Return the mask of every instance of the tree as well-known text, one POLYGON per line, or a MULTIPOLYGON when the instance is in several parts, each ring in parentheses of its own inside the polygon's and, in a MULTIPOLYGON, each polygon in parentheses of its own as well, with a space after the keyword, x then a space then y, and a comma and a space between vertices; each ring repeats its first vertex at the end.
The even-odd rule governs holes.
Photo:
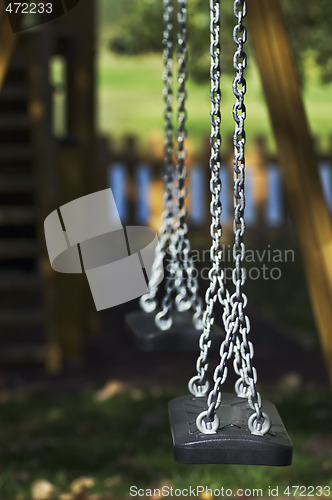
MULTIPOLYGON (((323 82, 332 82, 332 32, 330 25, 332 18, 332 0, 281 0, 287 26, 301 78, 304 78, 304 62, 309 50, 320 69, 320 75, 323 82)), ((118 27, 117 32, 110 39, 110 49, 121 54, 138 54, 162 51, 162 0, 130 0, 130 8, 125 9, 126 13, 118 27)), ((189 62, 190 75, 197 81, 207 80, 209 73, 209 0, 190 0, 188 4, 189 62)), ((228 73, 232 72, 232 56, 234 49, 232 34, 235 19, 232 10, 232 0, 221 2, 221 15, 222 71, 228 73)))

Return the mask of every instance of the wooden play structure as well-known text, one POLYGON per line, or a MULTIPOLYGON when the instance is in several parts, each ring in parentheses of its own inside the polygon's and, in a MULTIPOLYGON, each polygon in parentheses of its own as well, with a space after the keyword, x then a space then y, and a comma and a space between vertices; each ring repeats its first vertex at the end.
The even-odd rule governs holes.
POLYGON ((302 100, 299 84, 281 9, 280 0, 249 0, 248 7, 249 28, 261 77, 278 147, 278 151, 288 203, 297 233, 302 254, 309 291, 324 354, 332 383, 332 334, 330 326, 332 322, 332 232, 331 218, 322 192, 314 146, 302 100))
POLYGON ((0 314, 1 350, 3 359, 15 361, 43 360, 48 370, 54 373, 60 369, 64 360, 77 360, 80 356, 82 331, 96 328, 96 315, 87 299, 89 291, 83 276, 70 277, 54 273, 50 267, 43 236, 43 220, 52 210, 73 199, 99 189, 95 147, 94 57, 95 35, 94 2, 81 2, 73 11, 51 22, 13 35, 6 15, 1 11, 0 88, 0 185, 1 197, 0 220, 2 236, 0 245, 2 306, 0 314), (61 119, 55 120, 57 113, 61 119))
MULTIPOLYGON (((0 9, 0 265, 0 290, 2 301, 0 312, 0 353, 8 359, 19 361, 27 358, 43 360, 49 371, 58 372, 64 360, 79 359, 82 331, 98 329, 97 317, 93 310, 86 281, 83 276, 58 275, 50 269, 43 236, 43 219, 53 210, 65 202, 105 187, 105 165, 99 170, 95 124, 95 4, 89 0, 81 0, 75 9, 63 16, 38 28, 13 34, 7 17, 0 9), (62 130, 55 130, 54 115, 63 113, 62 130), (28 341, 27 332, 38 332, 36 345, 28 341), (53 66, 55 75, 49 75, 53 66)), ((279 0, 248 0, 248 15, 249 29, 278 146, 279 157, 289 207, 300 244, 309 291, 324 354, 332 383, 332 235, 331 218, 323 195, 313 143, 305 112, 279 0)))

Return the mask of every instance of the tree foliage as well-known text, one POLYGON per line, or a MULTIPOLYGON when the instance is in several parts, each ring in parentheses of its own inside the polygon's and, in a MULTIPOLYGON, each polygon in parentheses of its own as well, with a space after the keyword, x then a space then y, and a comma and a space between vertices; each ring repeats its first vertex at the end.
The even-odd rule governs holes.
POLYGON ((332 32, 331 28, 332 14, 332 4, 331 0, 281 0, 286 21, 295 57, 298 62, 300 71, 303 75, 303 65, 306 54, 310 51, 320 69, 320 75, 323 83, 327 83, 332 81, 332 32))
MULTIPOLYGON (((323 82, 332 82, 332 31, 330 25, 332 18, 332 0, 281 0, 283 10, 295 57, 301 77, 303 78, 303 68, 306 55, 309 50, 320 69, 320 74, 323 82)), ((130 8, 125 8, 125 12, 116 32, 110 39, 110 48, 114 51, 121 54, 140 54, 150 52, 162 52, 162 0, 130 0, 130 8)), ((189 0, 188 5, 188 27, 189 51, 190 55, 189 64, 191 76, 197 81, 207 80, 209 73, 209 0, 189 0)), ((232 72, 232 56, 234 49, 232 37, 232 31, 235 20, 232 10, 232 2, 221 2, 221 16, 222 70, 227 73, 232 72)), ((126 5, 126 0, 121 1, 126 5)))

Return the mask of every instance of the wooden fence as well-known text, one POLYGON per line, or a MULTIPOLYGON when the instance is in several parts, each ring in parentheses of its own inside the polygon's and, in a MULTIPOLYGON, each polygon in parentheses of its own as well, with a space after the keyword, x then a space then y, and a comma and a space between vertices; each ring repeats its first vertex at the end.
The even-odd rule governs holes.
MULTIPOLYGON (((112 188, 122 221, 126 224, 149 224, 157 229, 160 225, 162 209, 162 196, 163 190, 162 175, 163 155, 161 142, 157 140, 152 143, 145 154, 140 151, 138 140, 132 136, 126 136, 122 142, 122 149, 114 151, 111 142, 104 144, 104 162, 107 166, 105 184, 112 188)), ((262 226, 276 229, 284 227, 290 222, 284 196, 282 177, 277 156, 268 155, 263 138, 257 137, 247 152, 246 168, 246 221, 248 226, 262 226)), ((209 138, 202 140, 201 154, 191 154, 190 146, 187 161, 188 178, 187 182, 188 198, 187 205, 189 222, 192 228, 205 227, 209 220, 209 202, 210 198, 209 187, 209 138)), ((222 220, 225 224, 230 223, 233 211, 232 191, 233 187, 232 170, 233 151, 231 141, 226 141, 226 146, 223 147, 221 180, 223 185, 221 198, 223 207, 222 220)), ((319 157, 319 171, 325 198, 332 213, 332 154, 319 157)))

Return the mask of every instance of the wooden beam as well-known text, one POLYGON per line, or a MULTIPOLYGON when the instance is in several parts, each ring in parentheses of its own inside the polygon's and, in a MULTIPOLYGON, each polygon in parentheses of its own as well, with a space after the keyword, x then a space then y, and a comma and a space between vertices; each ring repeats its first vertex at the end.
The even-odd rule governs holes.
POLYGON ((8 16, 4 10, 4 6, 3 3, 0 7, 0 90, 1 90, 6 74, 9 62, 17 40, 17 34, 12 32, 8 16))
MULTIPOLYGON (((332 229, 330 215, 324 197, 319 177, 317 160, 301 94, 299 83, 279 0, 248 0, 248 17, 250 32, 270 114, 278 147, 278 151, 288 203, 299 240, 309 291, 322 346, 332 384, 332 229)), ((291 287, 289 293, 289 300, 293 300, 291 287)))
MULTIPOLYGON (((95 98, 94 94, 95 84, 94 56, 95 44, 95 2, 85 1, 80 3, 66 15, 39 27, 37 34, 38 43, 34 55, 34 63, 31 68, 32 92, 30 112, 33 122, 33 138, 36 156, 35 161, 39 181, 37 197, 40 209, 41 223, 48 214, 61 205, 104 187, 98 183, 100 176, 96 176, 95 137, 95 98), (59 45, 63 47, 66 40, 73 42, 64 53, 68 61, 67 111, 69 139, 75 139, 61 145, 55 140, 52 122, 54 107, 51 84, 49 80, 49 62, 52 55, 57 53, 59 45)), ((82 353, 82 332, 98 328, 98 318, 85 276, 62 275, 53 271, 50 267, 44 244, 41 264, 44 280, 44 294, 48 320, 46 331, 48 350, 46 367, 49 372, 55 373, 60 371, 65 361, 79 361, 82 353)), ((43 227, 40 223, 40 239, 44 241, 43 227)))
POLYGON ((63 356, 59 333, 60 297, 57 273, 52 270, 47 253, 44 234, 44 220, 48 214, 59 206, 60 192, 60 182, 56 158, 56 146, 52 129, 52 90, 49 78, 49 58, 53 51, 53 42, 52 33, 48 24, 47 27, 48 31, 42 28, 37 31, 33 41, 32 59, 29 69, 30 92, 29 107, 29 114, 31 121, 31 139, 33 146, 33 162, 37 180, 36 185, 35 199, 38 207, 39 219, 37 228, 39 239, 41 243, 41 248, 39 265, 43 282, 43 298, 47 319, 45 327, 45 334, 47 346, 45 364, 47 372, 55 374, 61 371, 63 364, 63 356))
MULTIPOLYGON (((105 188, 104 184, 100 182, 100 173, 97 165, 95 99, 96 79, 95 63, 96 59, 96 2, 86 0, 81 2, 73 9, 55 22, 60 32, 68 33, 73 43, 68 55, 67 80, 67 118, 69 135, 77 140, 76 152, 67 148, 68 157, 66 161, 66 150, 63 151, 62 158, 69 168, 65 177, 65 166, 61 183, 63 196, 61 204, 105 188), (69 172, 76 172, 76 182, 69 178, 69 172), (69 164, 72 156, 73 163, 69 164)), ((80 308, 81 323, 79 324, 81 341, 84 332, 97 333, 100 329, 100 317, 97 312, 85 277, 77 292, 77 302, 80 308)), ((76 343, 78 356, 82 345, 79 341, 78 335, 73 334, 72 347, 67 343, 66 352, 73 358, 73 347, 76 343)), ((73 277, 73 288, 76 282, 80 282, 80 277, 73 277)), ((72 293, 68 289, 68 294, 72 293)))

